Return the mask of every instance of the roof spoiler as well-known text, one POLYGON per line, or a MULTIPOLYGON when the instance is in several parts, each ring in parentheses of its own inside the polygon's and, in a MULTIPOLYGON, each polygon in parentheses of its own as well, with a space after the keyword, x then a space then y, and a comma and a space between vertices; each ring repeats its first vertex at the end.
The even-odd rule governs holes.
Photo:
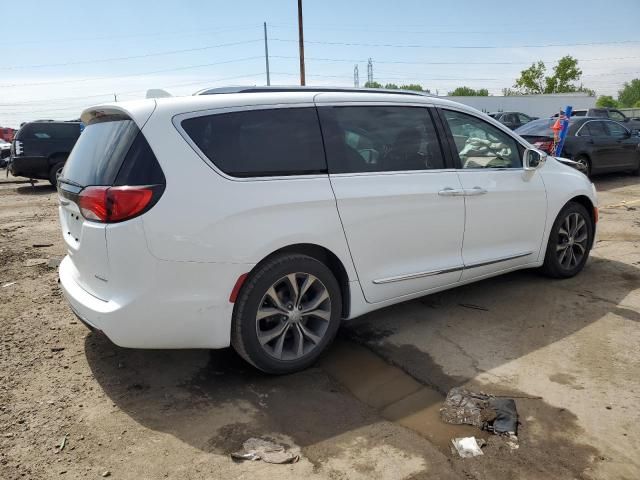
POLYGON ((162 89, 151 89, 147 90, 145 98, 150 99, 157 98, 161 98, 172 97, 172 95, 168 92, 162 89))

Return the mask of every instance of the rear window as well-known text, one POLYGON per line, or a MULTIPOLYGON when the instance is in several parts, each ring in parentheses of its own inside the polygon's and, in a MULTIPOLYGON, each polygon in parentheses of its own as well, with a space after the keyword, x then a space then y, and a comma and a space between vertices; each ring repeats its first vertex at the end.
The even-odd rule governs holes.
POLYGON ((164 183, 164 176, 157 160, 143 134, 133 120, 120 116, 103 117, 85 127, 68 158, 61 176, 61 182, 68 181, 79 186, 100 185, 151 185, 164 183))
POLYGON ((522 126, 514 131, 520 135, 541 136, 553 136, 553 132, 552 128, 553 124, 557 121, 557 118, 548 118, 546 119, 534 120, 522 126))
POLYGON ((314 108, 285 108, 279 109, 254 110, 204 116, 187 119, 181 122, 182 128, 202 152, 224 173, 238 177, 255 177, 323 173, 327 171, 318 118, 314 108))
POLYGON ((75 139, 79 136, 80 132, 79 124, 73 123, 66 124, 62 123, 46 123, 33 123, 25 125, 21 128, 16 136, 20 140, 38 139, 45 140, 49 139, 56 140, 71 140, 75 139))

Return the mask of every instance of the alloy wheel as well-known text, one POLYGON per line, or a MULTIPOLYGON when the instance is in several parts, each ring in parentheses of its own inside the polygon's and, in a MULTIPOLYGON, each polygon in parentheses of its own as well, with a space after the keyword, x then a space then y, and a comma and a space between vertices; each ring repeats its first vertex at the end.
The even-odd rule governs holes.
POLYGON ((588 233, 587 220, 579 213, 571 212, 564 220, 561 224, 558 231, 558 243, 556 247, 556 252, 558 261, 561 267, 567 270, 571 270, 582 261, 587 251, 588 233))
POLYGON ((279 360, 295 360, 303 357, 316 348, 323 338, 328 329, 331 318, 331 299, 325 285, 316 277, 307 273, 298 272, 286 275, 272 284, 263 297, 259 305, 256 316, 256 332, 259 343, 266 353, 279 360))

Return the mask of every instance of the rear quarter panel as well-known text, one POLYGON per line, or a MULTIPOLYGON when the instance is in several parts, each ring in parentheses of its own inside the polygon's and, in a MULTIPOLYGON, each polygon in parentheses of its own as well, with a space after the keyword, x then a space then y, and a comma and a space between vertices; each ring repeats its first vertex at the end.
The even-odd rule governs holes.
POLYGON ((220 174, 189 145, 173 125, 171 115, 156 112, 149 120, 143 130, 165 174, 167 188, 158 203, 142 217, 150 251, 158 259, 189 262, 234 263, 254 265, 276 250, 293 244, 306 243, 318 245, 331 251, 342 261, 350 280, 356 279, 355 273, 336 206, 335 198, 327 175, 317 175, 264 179, 229 179, 220 174))

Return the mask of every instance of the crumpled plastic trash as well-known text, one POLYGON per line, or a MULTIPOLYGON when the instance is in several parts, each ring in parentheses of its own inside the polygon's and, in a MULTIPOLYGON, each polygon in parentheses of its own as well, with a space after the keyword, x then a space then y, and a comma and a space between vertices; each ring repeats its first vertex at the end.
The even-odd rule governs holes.
POLYGON ((466 458, 478 456, 484 454, 482 450, 475 437, 465 437, 461 438, 453 438, 451 441, 455 449, 462 458, 466 458))
POLYGON ((281 464, 295 463, 299 460, 299 456, 286 451, 284 447, 273 442, 266 440, 252 437, 246 440, 243 444, 243 450, 231 454, 232 458, 240 460, 262 460, 268 463, 281 464))
POLYGON ((455 387, 450 390, 440 411, 440 417, 444 422, 454 424, 470 424, 499 435, 506 434, 514 437, 517 435, 518 415, 514 399, 499 398, 483 393, 472 392, 461 387, 455 387))

